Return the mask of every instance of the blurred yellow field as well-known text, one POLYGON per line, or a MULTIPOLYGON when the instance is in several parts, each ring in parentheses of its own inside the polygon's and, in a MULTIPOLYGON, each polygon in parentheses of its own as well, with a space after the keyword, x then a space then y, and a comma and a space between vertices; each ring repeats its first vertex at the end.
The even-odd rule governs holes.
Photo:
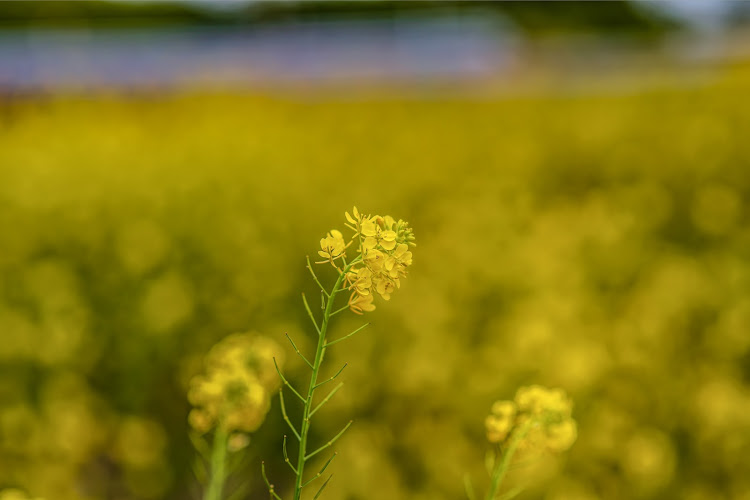
MULTIPOLYGON (((305 269, 305 255, 315 256, 325 232, 343 227, 345 210, 390 213, 408 220, 418 236, 411 274, 392 302, 377 300, 370 327, 329 354, 327 371, 348 361, 344 385, 312 437, 331 436, 352 418, 355 424, 336 445, 341 457, 325 495, 331 499, 462 499, 465 473, 480 487, 486 487, 484 421, 494 400, 512 398, 518 386, 534 384, 563 388, 572 398, 579 439, 561 459, 542 457, 510 475, 511 484, 529 483, 522 498, 551 500, 628 499, 750 499, 750 231, 747 200, 750 189, 750 73, 740 66, 688 87, 593 95, 543 95, 526 97, 410 99, 383 92, 344 98, 329 93, 252 95, 208 93, 66 96, 11 100, 0 104, 0 487, 22 487, 47 500, 196 498, 200 486, 191 469, 196 454, 188 437, 188 384, 211 345, 234 332, 259 332, 284 346, 287 376, 300 383, 308 376, 283 336, 289 332, 302 350, 314 349, 314 339, 299 296, 319 294, 305 269)), ((248 483, 248 498, 267 498, 259 467, 263 458, 281 493, 293 486, 279 451, 285 429, 276 398, 265 422, 253 435, 228 489, 248 483)), ((352 316, 332 328, 341 335, 360 324, 352 316)), ((322 277, 330 281, 334 272, 321 266, 322 277)))

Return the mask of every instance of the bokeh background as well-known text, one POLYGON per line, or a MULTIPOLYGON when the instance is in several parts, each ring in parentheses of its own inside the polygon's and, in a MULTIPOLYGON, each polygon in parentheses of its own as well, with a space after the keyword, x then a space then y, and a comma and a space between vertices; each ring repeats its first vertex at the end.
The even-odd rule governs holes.
MULTIPOLYGON (((750 500, 750 206, 750 40, 747 27, 750 2, 649 2, 600 3, 326 2, 3 2, 0 6, 0 489, 14 487, 47 499, 199 499, 201 487, 192 470, 197 455, 188 437, 186 387, 210 347, 232 332, 257 331, 282 343, 288 331, 303 350, 314 347, 299 292, 316 293, 303 263, 327 230, 343 227, 343 212, 352 207, 409 220, 418 238, 411 275, 389 303, 379 302, 368 330, 330 351, 331 369, 346 360, 345 384, 314 429, 315 439, 326 439, 352 417, 356 423, 336 446, 340 454, 327 499, 460 499, 466 472, 480 490, 486 485, 484 421, 493 400, 511 398, 519 385, 537 383, 565 389, 574 399, 580 439, 563 458, 540 458, 510 477, 529 486, 523 498, 552 500, 635 499, 750 500)), ((283 426, 276 401, 237 467, 229 489, 247 485, 238 498, 266 498, 258 470, 262 458, 282 494, 292 479, 279 456, 283 426)), ((308 373, 286 344, 288 377, 302 384, 308 373)), ((351 316, 334 324, 334 336, 360 324, 351 316)))

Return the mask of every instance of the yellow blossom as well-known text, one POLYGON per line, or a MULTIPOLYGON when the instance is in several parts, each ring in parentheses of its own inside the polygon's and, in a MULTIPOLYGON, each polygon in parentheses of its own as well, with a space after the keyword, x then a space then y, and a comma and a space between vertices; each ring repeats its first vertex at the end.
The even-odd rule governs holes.
POLYGON ((190 382, 188 400, 194 407, 188 417, 190 425, 199 432, 207 432, 216 426, 221 425, 228 431, 252 432, 258 428, 263 421, 270 406, 270 393, 276 388, 278 381, 274 375, 273 358, 281 359, 281 350, 271 339, 245 334, 235 334, 226 338, 214 346, 206 356, 205 373, 194 377, 190 382))
POLYGON ((356 206, 354 206, 352 211, 353 215, 354 216, 350 215, 348 211, 344 213, 346 218, 351 224, 359 224, 361 220, 361 217, 356 206))
POLYGON ((356 292, 353 292, 349 300, 349 306, 351 311, 357 314, 362 314, 365 312, 370 312, 375 310, 375 306, 373 303, 373 294, 365 295, 361 295, 356 292))
POLYGON ((515 404, 511 401, 498 401, 493 404, 490 415, 486 418, 485 423, 487 434, 488 441, 495 443, 503 441, 507 436, 513 425, 517 409, 515 404))
POLYGON ((360 235, 361 225, 363 217, 359 212, 356 206, 353 207, 352 215, 349 214, 349 211, 345 212, 345 216, 348 222, 347 227, 351 229, 355 233, 352 235, 352 239, 356 238, 360 235))
POLYGON ((553 452, 561 452, 570 448, 577 438, 577 427, 576 422, 572 419, 567 419, 557 424, 551 424, 547 426, 547 430, 546 447, 553 452))
POLYGON ((203 377, 196 377, 192 380, 188 398, 191 404, 201 409, 189 417, 192 426, 204 433, 220 421, 229 429, 250 432, 255 430, 262 422, 268 409, 268 393, 257 378, 251 373, 232 372, 221 370, 216 370, 203 377))
POLYGON ((546 449, 553 452, 560 452, 569 448, 577 438, 577 430, 576 423, 571 417, 572 403, 562 389, 549 389, 536 385, 519 388, 513 401, 499 401, 494 404, 490 414, 485 420, 488 441, 495 443, 502 443, 512 435, 520 433, 519 449, 528 450, 546 449))
POLYGON ((390 296, 396 288, 397 282, 400 286, 400 282, 391 279, 386 276, 381 274, 375 277, 373 281, 377 291, 381 296, 385 300, 390 300, 390 296))
POLYGON ((347 278, 351 284, 350 288, 354 290, 361 295, 369 295, 372 284, 372 271, 368 268, 359 268, 357 269, 353 269, 348 273, 347 278))
POLYGON ((531 385, 533 386, 523 387, 518 390, 515 399, 516 403, 521 411, 525 411, 538 416, 545 414, 558 414, 566 416, 570 416, 572 408, 572 403, 561 389, 548 389, 538 385, 531 385))
POLYGON ((376 249, 370 249, 366 250, 364 255, 363 260, 366 266, 375 274, 379 273, 382 269, 385 263, 386 257, 384 253, 376 249))
MULTIPOLYGON (((348 289, 353 291, 349 301, 350 309, 358 314, 374 309, 373 296, 376 291, 384 300, 390 300, 391 295, 401 284, 401 279, 407 275, 407 267, 412 264, 412 252, 408 250, 410 245, 414 245, 414 234, 403 219, 396 221, 392 216, 362 215, 357 208, 353 207, 352 213, 345 212, 346 226, 353 231, 353 239, 359 238, 360 244, 358 248, 359 255, 354 258, 352 262, 356 267, 348 266, 345 278, 348 289)), ((322 251, 317 252, 329 262, 341 256, 348 245, 344 244, 343 236, 338 231, 332 230, 321 242, 322 251)))
POLYGON ((384 264, 386 269, 391 277, 394 278, 405 276, 406 272, 405 268, 412 264, 412 252, 408 250, 408 244, 402 243, 397 245, 393 253, 386 258, 384 264))
POLYGON ((321 250, 317 252, 320 256, 331 262, 335 259, 341 257, 346 248, 346 244, 340 231, 334 229, 327 233, 326 237, 321 239, 320 242, 321 250))
POLYGON ((386 250, 392 250, 396 245, 397 232, 389 229, 384 229, 384 218, 376 217, 372 219, 363 220, 361 227, 361 234, 365 236, 363 246, 367 249, 373 249, 379 246, 386 250))

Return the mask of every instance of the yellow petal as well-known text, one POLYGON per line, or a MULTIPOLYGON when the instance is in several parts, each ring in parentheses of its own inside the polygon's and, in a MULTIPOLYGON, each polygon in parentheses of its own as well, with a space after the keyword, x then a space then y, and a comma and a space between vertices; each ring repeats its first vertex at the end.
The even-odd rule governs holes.
POLYGON ((363 245, 365 249, 373 249, 377 244, 377 240, 372 236, 367 236, 364 241, 363 245))
POLYGON ((396 247, 396 242, 394 241, 388 241, 384 240, 382 241, 381 242, 381 246, 386 250, 391 250, 396 247))
POLYGON ((363 235, 368 236, 374 236, 378 233, 377 232, 376 226, 374 222, 367 220, 369 221, 364 221, 362 222, 361 231, 363 235))

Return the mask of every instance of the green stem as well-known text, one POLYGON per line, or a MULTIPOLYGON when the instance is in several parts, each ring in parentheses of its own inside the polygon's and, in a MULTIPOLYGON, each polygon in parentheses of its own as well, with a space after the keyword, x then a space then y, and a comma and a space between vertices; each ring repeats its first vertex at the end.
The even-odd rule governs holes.
POLYGON ((299 451, 296 470, 297 470, 294 493, 294 500, 300 500, 303 484, 303 473, 306 460, 307 446, 307 440, 310 427, 310 421, 314 392, 318 385, 317 380, 324 356, 326 348, 326 334, 334 303, 336 294, 342 290, 342 286, 347 272, 359 259, 355 259, 348 264, 340 274, 330 293, 328 293, 328 300, 324 311, 322 323, 318 330, 319 336, 314 360, 312 364, 312 371, 307 396, 304 403, 303 418, 300 434, 300 440, 299 451))
POLYGON ((490 485, 485 500, 494 500, 504 477, 507 472, 511 461, 518 447, 528 432, 534 421, 530 419, 522 425, 513 435, 510 442, 502 455, 502 459, 498 462, 493 471, 490 485))
POLYGON ((221 500, 222 490, 225 477, 225 467, 228 435, 223 425, 219 423, 214 433, 213 445, 211 457, 211 461, 210 482, 203 500, 221 500))

